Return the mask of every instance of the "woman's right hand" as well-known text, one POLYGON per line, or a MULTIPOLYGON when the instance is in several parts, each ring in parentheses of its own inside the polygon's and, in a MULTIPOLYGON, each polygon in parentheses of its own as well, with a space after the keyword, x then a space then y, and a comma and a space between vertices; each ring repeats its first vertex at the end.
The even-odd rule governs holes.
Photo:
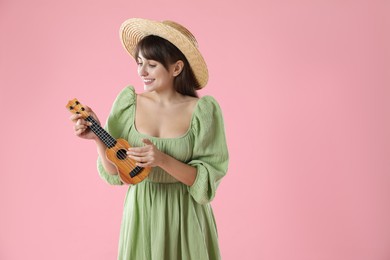
MULTIPOLYGON (((81 114, 73 114, 70 118, 70 119, 74 124, 74 131, 75 135, 81 138, 88 139, 97 140, 98 138, 91 130, 89 127, 93 124, 83 119, 81 114)), ((85 111, 89 113, 97 122, 100 126, 100 122, 96 115, 92 110, 92 109, 86 106, 83 107, 85 107, 85 111)))

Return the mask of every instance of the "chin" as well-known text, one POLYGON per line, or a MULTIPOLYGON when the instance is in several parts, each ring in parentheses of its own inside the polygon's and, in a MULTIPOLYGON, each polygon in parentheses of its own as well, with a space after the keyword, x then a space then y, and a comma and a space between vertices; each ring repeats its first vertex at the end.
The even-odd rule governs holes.
POLYGON ((144 90, 145 92, 149 92, 154 91, 154 90, 153 86, 144 85, 144 90))

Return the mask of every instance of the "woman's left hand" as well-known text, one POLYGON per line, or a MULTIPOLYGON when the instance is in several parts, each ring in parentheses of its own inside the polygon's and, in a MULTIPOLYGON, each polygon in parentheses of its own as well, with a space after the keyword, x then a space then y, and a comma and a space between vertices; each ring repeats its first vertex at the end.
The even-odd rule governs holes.
POLYGON ((144 167, 153 167, 161 165, 162 162, 165 154, 156 148, 156 146, 148 139, 142 139, 142 140, 145 145, 146 146, 140 147, 132 147, 128 149, 127 153, 128 157, 136 161, 137 162, 137 166, 144 167))

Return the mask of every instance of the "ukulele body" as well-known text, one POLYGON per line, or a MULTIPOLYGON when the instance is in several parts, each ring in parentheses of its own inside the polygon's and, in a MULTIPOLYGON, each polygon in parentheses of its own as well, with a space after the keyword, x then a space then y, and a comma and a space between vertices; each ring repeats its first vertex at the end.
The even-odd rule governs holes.
POLYGON ((128 157, 126 153, 127 149, 131 147, 128 142, 124 139, 117 139, 116 145, 110 148, 106 148, 106 156, 109 161, 112 162, 117 169, 120 178, 122 182, 129 184, 136 184, 142 181, 148 177, 151 168, 143 168, 136 166, 136 162, 128 157))

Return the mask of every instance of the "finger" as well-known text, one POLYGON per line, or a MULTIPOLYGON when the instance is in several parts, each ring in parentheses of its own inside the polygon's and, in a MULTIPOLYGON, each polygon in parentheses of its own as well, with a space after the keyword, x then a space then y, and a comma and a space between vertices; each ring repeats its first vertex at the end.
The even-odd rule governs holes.
POLYGON ((128 151, 134 153, 132 154, 142 153, 150 151, 150 146, 144 146, 142 147, 132 147, 128 149, 128 151))
POLYGON ((143 140, 142 138, 142 142, 147 145, 153 145, 153 143, 148 139, 144 138, 143 140))
POLYGON ((98 118, 91 108, 87 106, 84 106, 86 112, 88 112, 98 123, 100 126, 100 122, 98 118))
POLYGON ((75 121, 83 117, 82 116, 81 114, 73 114, 70 116, 70 120, 73 121, 75 121))
POLYGON ((150 162, 150 159, 148 155, 144 156, 138 156, 132 155, 128 155, 128 157, 137 162, 144 163, 148 162, 149 160, 150 162))
POLYGON ((85 125, 74 125, 74 130, 77 131, 81 130, 85 131, 87 128, 87 126, 85 125))
POLYGON ((87 121, 82 118, 77 120, 75 125, 82 125, 88 127, 86 126, 91 126, 92 124, 91 122, 87 121))
POLYGON ((151 167, 153 165, 153 161, 151 160, 149 160, 151 159, 147 157, 143 157, 141 158, 137 158, 139 159, 135 160, 137 166, 142 167, 151 167))
POLYGON ((148 155, 150 153, 148 152, 141 152, 127 151, 127 155, 137 157, 144 157, 148 155))
POLYGON ((75 131, 75 135, 79 136, 84 133, 85 129, 79 129, 75 131))
POLYGON ((82 125, 83 121, 83 119, 81 118, 77 120, 75 125, 82 125))
POLYGON ((89 107, 88 106, 84 106, 86 112, 87 112, 91 115, 96 119, 97 119, 97 117, 93 110, 89 107))
POLYGON ((154 165, 150 162, 146 163, 136 163, 137 166, 144 168, 148 167, 152 167, 154 165))

